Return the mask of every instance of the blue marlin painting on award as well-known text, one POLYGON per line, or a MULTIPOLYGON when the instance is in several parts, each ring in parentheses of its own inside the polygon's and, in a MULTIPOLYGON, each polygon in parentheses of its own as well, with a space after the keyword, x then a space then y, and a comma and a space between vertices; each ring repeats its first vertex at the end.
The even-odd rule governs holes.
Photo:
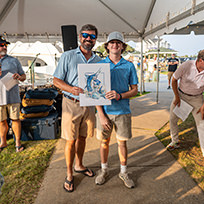
POLYGON ((107 92, 111 90, 110 81, 110 65, 107 63, 102 63, 100 64, 79 64, 78 67, 79 87, 83 89, 84 93, 79 95, 80 99, 80 106, 87 106, 106 105, 111 105, 111 101, 105 98, 106 91, 107 92))

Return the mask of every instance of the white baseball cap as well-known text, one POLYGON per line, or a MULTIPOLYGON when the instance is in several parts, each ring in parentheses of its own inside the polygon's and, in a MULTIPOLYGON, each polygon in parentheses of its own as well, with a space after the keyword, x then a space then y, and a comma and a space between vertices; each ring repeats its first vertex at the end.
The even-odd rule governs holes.
POLYGON ((115 31, 113 32, 112 32, 108 35, 107 42, 110 42, 112 40, 118 40, 124 43, 125 43, 124 40, 122 33, 115 31))

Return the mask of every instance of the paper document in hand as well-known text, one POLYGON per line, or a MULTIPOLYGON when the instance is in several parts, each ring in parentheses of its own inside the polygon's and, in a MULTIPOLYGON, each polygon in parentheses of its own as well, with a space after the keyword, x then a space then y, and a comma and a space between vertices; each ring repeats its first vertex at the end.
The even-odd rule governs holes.
POLYGON ((7 103, 6 91, 6 87, 4 85, 1 81, 0 79, 0 91, 1 89, 0 96, 0 107, 2 105, 6 105, 7 103))
POLYGON ((180 107, 176 106, 173 111, 182 121, 185 121, 186 120, 188 116, 191 112, 193 109, 193 107, 187 103, 185 101, 181 100, 180 107))
POLYGON ((8 72, 1 80, 1 81, 5 86, 7 91, 8 91, 12 88, 17 84, 18 84, 18 80, 13 79, 12 75, 13 76, 14 75, 10 72, 8 72))

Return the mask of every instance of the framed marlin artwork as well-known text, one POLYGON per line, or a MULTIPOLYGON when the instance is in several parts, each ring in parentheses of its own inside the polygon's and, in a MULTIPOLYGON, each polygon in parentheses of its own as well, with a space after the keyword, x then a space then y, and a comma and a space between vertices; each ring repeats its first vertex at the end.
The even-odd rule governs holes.
POLYGON ((111 90, 110 77, 110 64, 108 63, 98 63, 94 64, 78 64, 78 77, 79 87, 83 89, 84 93, 79 95, 80 99, 80 106, 87 106, 106 105, 111 105, 111 100, 106 99, 105 96, 106 93, 111 90))

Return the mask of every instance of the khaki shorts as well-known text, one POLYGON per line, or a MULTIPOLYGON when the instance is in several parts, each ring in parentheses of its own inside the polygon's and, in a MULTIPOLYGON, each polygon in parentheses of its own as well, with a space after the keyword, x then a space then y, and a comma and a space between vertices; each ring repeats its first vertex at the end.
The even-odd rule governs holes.
POLYGON ((169 71, 168 74, 168 80, 170 80, 172 76, 174 73, 175 72, 169 71))
POLYGON ((95 123, 95 107, 80 107, 79 102, 75 102, 63 96, 62 107, 62 132, 61 136, 63 139, 70 140, 76 140, 79 136, 88 137, 86 136, 93 137, 94 133, 95 123))
POLYGON ((8 115, 10 119, 13 120, 18 120, 20 116, 20 103, 14 103, 16 104, 11 104, 0 106, 0 122, 6 120, 8 117, 8 115))
POLYGON ((115 130, 117 139, 125 141, 131 138, 132 137, 131 126, 131 114, 117 115, 107 115, 112 125, 112 126, 111 130, 105 130, 102 126, 100 122, 100 118, 99 117, 97 113, 97 136, 96 136, 98 140, 108 139, 111 135, 114 126, 115 130))

